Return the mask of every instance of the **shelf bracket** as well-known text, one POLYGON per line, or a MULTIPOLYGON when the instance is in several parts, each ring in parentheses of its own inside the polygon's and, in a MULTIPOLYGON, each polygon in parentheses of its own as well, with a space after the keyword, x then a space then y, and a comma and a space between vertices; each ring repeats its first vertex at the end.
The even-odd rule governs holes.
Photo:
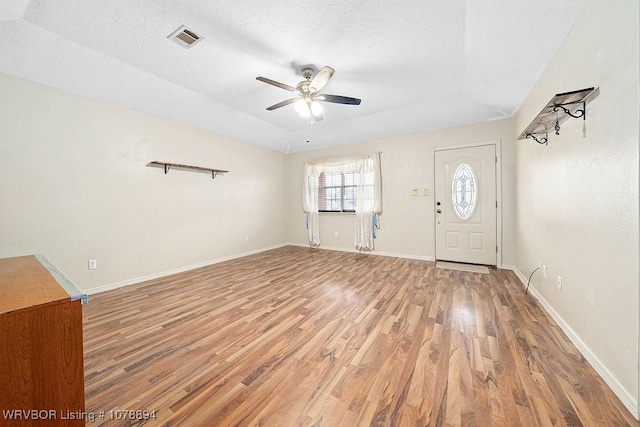
POLYGON ((212 179, 215 179, 216 175, 217 177, 218 172, 216 171, 211 170, 213 171, 211 171, 212 175, 212 179))
MULTIPOLYGON (((556 113, 561 110, 570 117, 575 118, 583 118, 586 122, 586 101, 582 100, 584 101, 578 102, 574 102, 557 104, 553 105, 552 111, 556 113), (579 104, 580 102, 582 105, 582 109, 576 109, 575 114, 569 109, 564 106, 579 104)), ((557 118, 554 128, 556 136, 560 134, 560 126, 559 121, 557 118)))
POLYGON ((558 104, 554 105, 553 111, 556 112, 560 110, 564 111, 563 112, 571 117, 575 118, 579 118, 582 117, 584 121, 585 119, 586 121, 586 101, 581 101, 582 105, 583 105, 582 109, 580 109, 576 110, 575 114, 574 114, 568 109, 563 106, 568 105, 573 105, 577 103, 558 104))
POLYGON ((165 175, 167 174, 170 168, 170 165, 168 164, 164 164, 164 171, 165 175))
POLYGON ((540 138, 539 139, 536 135, 529 133, 526 136, 526 138, 530 138, 537 142, 539 144, 543 144, 547 145, 548 141, 548 136, 546 131, 544 134, 544 137, 543 134, 539 134, 540 136, 540 138))

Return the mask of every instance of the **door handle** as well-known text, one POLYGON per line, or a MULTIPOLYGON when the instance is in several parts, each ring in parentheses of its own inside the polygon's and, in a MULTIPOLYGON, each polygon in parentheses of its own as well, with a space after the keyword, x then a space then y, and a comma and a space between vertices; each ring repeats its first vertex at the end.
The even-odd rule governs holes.
POLYGON ((436 211, 438 214, 442 213, 441 209, 437 209, 436 211))

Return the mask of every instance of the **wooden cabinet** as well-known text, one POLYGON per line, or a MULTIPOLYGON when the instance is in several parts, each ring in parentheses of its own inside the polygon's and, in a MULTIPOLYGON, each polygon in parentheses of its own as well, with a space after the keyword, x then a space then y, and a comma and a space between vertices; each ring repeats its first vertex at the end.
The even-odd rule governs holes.
POLYGON ((86 421, 84 393, 83 345, 82 332, 82 301, 87 298, 67 289, 70 283, 42 257, 26 256, 22 257, 0 259, 0 425, 14 426, 40 424, 45 425, 84 425, 86 421))

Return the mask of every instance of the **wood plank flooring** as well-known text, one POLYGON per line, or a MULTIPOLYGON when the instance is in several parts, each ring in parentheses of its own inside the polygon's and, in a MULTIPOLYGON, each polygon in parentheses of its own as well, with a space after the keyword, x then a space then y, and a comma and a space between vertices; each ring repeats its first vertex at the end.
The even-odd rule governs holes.
MULTIPOLYGON (((283 248, 96 295, 84 309, 85 359, 87 412, 105 415, 89 425, 185 425, 346 426, 364 425, 399 426, 614 426, 639 425, 561 331, 530 296, 524 296, 523 287, 512 272, 492 268, 489 275, 438 269, 430 262, 293 247, 283 248), (122 410, 155 411, 155 420, 123 420, 122 410)), ((144 418, 142 411, 132 418, 144 418)))

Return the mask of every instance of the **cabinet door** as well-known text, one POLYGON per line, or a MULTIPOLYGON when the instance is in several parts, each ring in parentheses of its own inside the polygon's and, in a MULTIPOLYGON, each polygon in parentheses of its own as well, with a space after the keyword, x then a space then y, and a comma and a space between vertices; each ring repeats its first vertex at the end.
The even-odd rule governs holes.
POLYGON ((22 420, 13 420, 10 425, 33 425, 35 417, 48 419, 47 425, 85 425, 85 420, 78 420, 76 414, 85 412, 82 325, 82 311, 81 302, 67 300, 28 308, 0 315, 0 385, 0 414, 8 415, 4 411, 24 411, 19 415, 22 420))

